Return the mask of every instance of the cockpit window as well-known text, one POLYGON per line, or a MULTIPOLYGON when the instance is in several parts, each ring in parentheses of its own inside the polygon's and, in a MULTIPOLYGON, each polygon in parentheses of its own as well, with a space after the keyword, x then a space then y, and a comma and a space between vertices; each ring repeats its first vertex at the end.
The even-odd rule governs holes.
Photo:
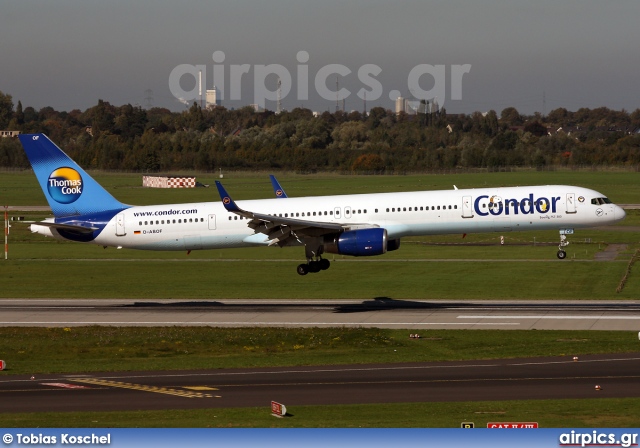
POLYGON ((605 198, 593 198, 591 201, 592 204, 595 205, 611 204, 613 202, 608 199, 609 198, 603 197, 605 198))

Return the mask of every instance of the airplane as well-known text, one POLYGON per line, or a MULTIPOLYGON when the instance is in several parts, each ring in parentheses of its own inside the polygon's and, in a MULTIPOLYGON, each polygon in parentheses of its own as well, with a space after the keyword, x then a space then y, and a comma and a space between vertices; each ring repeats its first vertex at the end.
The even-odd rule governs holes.
POLYGON ((558 229, 560 236, 557 258, 566 259, 567 235, 573 234, 575 229, 613 224, 625 218, 625 211, 599 192, 582 187, 561 185, 487 188, 402 192, 290 198, 283 202, 277 193, 274 199, 243 200, 241 206, 234 201, 221 183, 216 181, 221 202, 212 202, 134 206, 121 203, 94 180, 44 134, 22 134, 19 138, 55 217, 30 225, 31 231, 50 237, 110 247, 149 250, 183 251, 260 246, 304 246, 307 262, 296 266, 299 275, 327 270, 331 262, 322 256, 327 253, 354 256, 375 256, 399 249, 402 238, 412 236, 558 229))

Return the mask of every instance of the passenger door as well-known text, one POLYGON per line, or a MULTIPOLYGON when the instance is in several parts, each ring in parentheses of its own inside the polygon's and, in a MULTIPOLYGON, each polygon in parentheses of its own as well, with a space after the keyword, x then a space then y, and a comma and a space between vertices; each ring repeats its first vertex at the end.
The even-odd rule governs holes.
POLYGON ((567 193, 566 198, 566 213, 576 213, 575 194, 576 193, 567 193))
POLYGON ((465 218, 473 218, 472 197, 473 196, 464 196, 462 199, 462 217, 465 218))
POLYGON ((126 235, 125 226, 125 214, 123 213, 119 213, 116 217, 116 236, 124 236, 126 235))

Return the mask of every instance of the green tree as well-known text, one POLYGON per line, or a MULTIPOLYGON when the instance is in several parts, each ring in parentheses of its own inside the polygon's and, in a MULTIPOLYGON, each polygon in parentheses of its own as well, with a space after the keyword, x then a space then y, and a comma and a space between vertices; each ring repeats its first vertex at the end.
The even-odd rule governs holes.
POLYGON ((6 129, 6 128, 13 116, 13 106, 12 96, 4 93, 0 90, 0 130, 6 129))
POLYGON ((15 114, 14 117, 18 125, 23 125, 24 123, 25 116, 23 111, 23 107, 21 101, 18 101, 15 114))
POLYGON ((524 132, 529 132, 534 135, 540 137, 547 135, 547 128, 543 124, 538 121, 533 121, 527 123, 524 128, 524 132))
POLYGON ((513 107, 509 107, 504 109, 501 113, 501 118, 500 118, 502 122, 509 126, 519 126, 523 124, 523 118, 517 110, 517 109, 513 107))

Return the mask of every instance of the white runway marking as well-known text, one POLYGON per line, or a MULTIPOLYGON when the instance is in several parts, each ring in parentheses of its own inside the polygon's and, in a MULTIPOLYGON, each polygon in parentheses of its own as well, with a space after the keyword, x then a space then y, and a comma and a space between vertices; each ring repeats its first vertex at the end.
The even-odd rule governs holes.
POLYGON ((403 322, 261 322, 247 321, 229 322, 203 321, 199 322, 189 321, 175 321, 171 322, 161 321, 151 321, 147 322, 135 321, 123 321, 119 322, 111 321, 14 321, 9 322, 4 321, 0 325, 41 325, 45 324, 56 325, 129 325, 133 324, 138 325, 152 325, 156 326, 179 325, 187 324, 190 325, 213 325, 244 326, 248 324, 254 325, 281 326, 322 326, 369 325, 381 326, 400 325, 416 326, 423 325, 499 325, 507 326, 521 324, 517 323, 495 323, 487 322, 474 324, 458 322, 409 323, 403 322))
POLYGON ((640 316, 595 316, 557 315, 462 315, 457 317, 459 319, 543 319, 566 320, 636 320, 640 320, 640 316))

